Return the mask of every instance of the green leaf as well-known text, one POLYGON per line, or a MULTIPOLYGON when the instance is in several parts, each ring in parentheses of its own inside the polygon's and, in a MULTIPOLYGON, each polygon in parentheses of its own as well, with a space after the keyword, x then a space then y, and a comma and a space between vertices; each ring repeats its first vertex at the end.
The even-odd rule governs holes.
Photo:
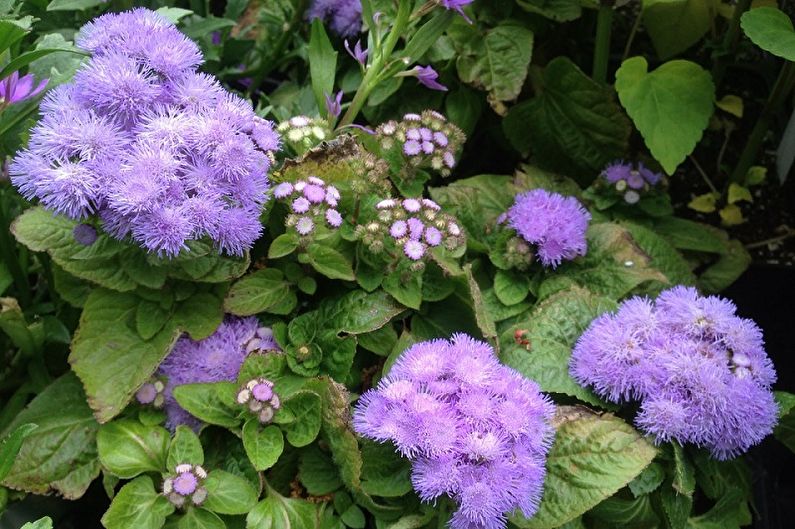
POLYGON ((248 513, 256 505, 258 494, 249 481, 241 477, 222 470, 211 470, 206 479, 205 484, 208 494, 203 507, 213 512, 220 514, 238 515, 248 513))
POLYGON ((734 204, 741 201, 753 202, 753 197, 749 189, 733 182, 729 185, 727 197, 727 202, 730 204, 734 204))
POLYGON ((99 427, 86 403, 86 397, 79 380, 72 373, 68 372, 40 392, 5 430, 6 435, 24 424, 35 424, 39 427, 26 436, 11 469, 2 482, 4 486, 37 494, 56 492, 68 499, 80 498, 101 469, 97 458, 96 435, 99 427))
POLYGON ((644 25, 660 58, 665 60, 686 50, 691 46, 695 44, 709 31, 717 11, 717 2, 713 0, 643 0, 642 15, 644 25))
POLYGON ((105 0, 51 0, 47 6, 47 11, 66 11, 83 10, 101 5, 105 3, 105 0))
POLYGON ((281 315, 290 314, 297 304, 297 298, 295 293, 281 271, 273 268, 265 268, 244 276, 232 285, 224 302, 224 311, 241 316, 247 316, 263 312, 268 312, 281 315))
POLYGON ((282 402, 282 408, 280 412, 287 411, 294 417, 293 421, 281 425, 290 444, 297 447, 307 446, 318 436, 321 424, 321 402, 320 397, 317 393, 310 391, 300 391, 293 394, 282 402))
POLYGON ((671 175, 679 164, 692 152, 708 124, 713 111, 713 102, 715 98, 715 88, 709 73, 696 63, 683 60, 674 60, 665 63, 652 72, 648 73, 648 64, 645 58, 639 56, 626 59, 616 73, 615 87, 622 104, 640 132, 655 159, 659 161, 666 173, 671 175))
POLYGON ((529 520, 514 516, 511 521, 521 528, 536 529, 552 529, 574 519, 613 494, 634 479, 655 457, 657 450, 634 429, 622 420, 610 414, 597 415, 580 408, 561 406, 557 411, 555 440, 547 459, 547 474, 542 502, 536 515, 529 520))
POLYGON ((694 197, 688 204, 688 208, 701 213, 712 213, 716 211, 716 205, 717 201, 720 197, 719 193, 710 192, 694 197))
POLYGON ((188 463, 194 465, 200 465, 204 464, 204 453, 198 436, 188 427, 184 425, 178 425, 173 438, 169 447, 166 463, 166 469, 171 471, 178 465, 188 463))
POLYGON ((504 304, 508 306, 514 305, 524 301, 528 294, 530 289, 530 278, 526 273, 498 270, 495 275, 494 280, 494 292, 497 298, 504 304))
POLYGON ((332 94, 336 72, 337 54, 331 43, 320 18, 315 18, 312 22, 310 33, 310 38, 308 50, 308 58, 312 88, 320 114, 326 117, 327 111, 324 96, 332 94))
POLYGON ((677 442, 672 442, 671 445, 673 449, 674 461, 674 471, 672 481, 672 487, 677 493, 688 497, 692 496, 695 490, 696 483, 695 472, 693 465, 683 447, 677 442))
POLYGON ((246 518, 246 529, 320 529, 320 514, 318 506, 305 500, 288 498, 282 496, 272 489, 268 488, 267 497, 256 505, 248 514, 246 518))
POLYGON ((207 35, 210 35, 212 32, 232 27, 236 25, 236 21, 224 18, 220 18, 212 16, 207 16, 209 17, 192 22, 188 25, 182 26, 181 31, 191 39, 196 40, 207 35))
POLYGON ((615 309, 616 305, 611 299, 598 296, 584 289, 574 287, 568 290, 560 292, 539 303, 531 313, 501 334, 500 342, 503 362, 539 384, 544 391, 569 395, 589 403, 604 407, 604 403, 590 390, 576 383, 569 375, 569 362, 572 348, 579 337, 595 318, 604 312, 615 309), (523 330, 523 336, 529 343, 529 347, 516 342, 515 333, 523 330))
MULTIPOLYGON (((496 342, 497 336, 497 330, 494 322, 486 309, 480 288, 472 273, 472 263, 467 263, 464 268, 467 290, 466 294, 467 302, 471 303, 471 306, 478 328, 485 339, 496 342)), ((499 344, 496 349, 499 351, 499 344)))
POLYGON ((174 512, 175 508, 163 495, 155 491, 152 479, 148 476, 140 476, 123 486, 114 498, 109 508, 102 518, 102 525, 108 529, 160 529, 164 524, 167 516, 174 512))
POLYGON ((776 439, 788 447, 791 451, 795 452, 795 395, 781 391, 776 391, 775 395, 779 408, 779 421, 773 433, 776 439))
POLYGON ((243 425, 242 438, 244 447, 247 455, 256 470, 263 471, 273 466, 277 461, 281 455, 284 449, 284 441, 282 433, 278 426, 273 425, 265 426, 261 425, 257 419, 250 419, 243 425))
POLYGON ((297 235, 293 232, 288 232, 280 235, 274 239, 269 248, 268 253, 268 258, 273 259, 283 257, 292 253, 298 246, 299 241, 297 235))
POLYGON ((583 2, 580 0, 517 0, 517 3, 525 10, 531 13, 536 13, 555 21, 561 22, 565 22, 577 19, 581 16, 583 2))
POLYGON ((26 16, 16 20, 8 19, 0 19, 0 54, 16 42, 24 37, 26 33, 30 31, 30 28, 34 18, 30 16, 26 16))
POLYGON ((647 495, 630 499, 614 496, 603 501, 588 512, 589 516, 608 524, 612 527, 630 527, 634 529, 658 527, 661 521, 653 508, 651 498, 647 495))
POLYGON ((722 291, 734 282, 748 268, 752 260, 750 255, 743 245, 738 240, 731 240, 726 243, 724 252, 716 263, 713 264, 702 273, 698 280, 698 287, 705 293, 717 293, 722 291))
POLYGON ((664 486, 660 493, 661 504, 666 517, 667 525, 670 529, 685 529, 692 509, 692 505, 693 501, 691 497, 677 493, 672 487, 664 486))
POLYGON ((675 285, 695 285, 696 277, 692 272, 688 263, 680 253, 664 238, 660 236, 653 230, 640 225, 625 222, 621 225, 627 229, 638 246, 650 259, 650 266, 664 274, 667 279, 658 286, 675 285))
POLYGON ((540 286, 538 297, 543 299, 555 292, 565 290, 573 285, 578 285, 598 294, 617 299, 622 297, 638 286, 649 281, 667 282, 666 276, 652 267, 651 258, 639 248, 627 229, 612 223, 597 223, 590 226, 587 233, 588 250, 586 256, 580 259, 565 263, 558 267, 555 274, 547 277, 540 286))
POLYGON ((12 298, 0 298, 0 328, 10 339, 14 346, 18 348, 25 356, 32 357, 38 353, 43 344, 36 338, 29 327, 22 311, 16 299, 12 298))
POLYGON ((196 417, 205 422, 228 428, 239 427, 240 421, 238 417, 239 409, 236 402, 237 385, 231 382, 219 382, 217 383, 208 383, 186 384, 175 387, 173 391, 174 396, 181 407, 196 417))
POLYGON ((34 522, 28 522, 23 525, 20 529, 53 529, 53 522, 51 518, 47 516, 40 519, 34 522))
POLYGON ((511 144, 523 154, 531 150, 543 165, 565 173, 586 174, 590 177, 612 161, 623 156, 627 149, 631 127, 608 88, 594 81, 584 73, 568 58, 559 57, 552 60, 543 71, 538 95, 511 108, 503 123, 503 129, 511 144))
POLYGON ((665 477, 665 473, 662 467, 659 463, 653 462, 648 466, 632 481, 628 485, 629 489, 636 498, 650 493, 658 489, 662 483, 665 477))
POLYGON ((189 507, 185 513, 178 517, 170 517, 164 529, 226 529, 226 525, 222 519, 217 515, 205 509, 197 507, 189 507))
POLYGON ((367 442, 362 444, 362 487, 365 492, 372 495, 384 497, 399 497, 413 490, 410 477, 411 471, 411 465, 408 459, 400 457, 391 443, 381 443, 367 442))
POLYGON ((136 332, 134 322, 140 298, 130 293, 119 293, 99 288, 92 291, 85 304, 78 329, 74 335, 69 360, 74 371, 82 381, 88 395, 89 404, 95 411, 95 415, 100 422, 107 422, 123 409, 140 386, 149 379, 168 352, 179 334, 171 325, 167 325, 149 340, 145 340, 136 332))
POLYGON ((317 445, 309 445, 301 454, 299 469, 299 479, 309 494, 316 496, 320 496, 332 493, 343 485, 336 467, 328 454, 320 449, 317 445))
POLYGON ((128 479, 147 472, 163 472, 166 468, 166 464, 170 439, 169 432, 161 426, 145 426, 138 421, 127 419, 119 419, 101 426, 97 435, 97 444, 99 459, 104 468, 120 478, 128 479))
POLYGON ((674 217, 655 219, 653 229, 667 239, 677 249, 714 253, 723 253, 725 249, 725 242, 716 234, 716 230, 703 224, 688 220, 674 217))
POLYGON ((179 8, 173 7, 161 7, 156 10, 156 12, 168 20, 175 24, 178 24, 180 20, 186 16, 193 14, 193 11, 186 9, 179 8))
POLYGON ((0 482, 8 475, 21 448, 25 438, 38 427, 36 424, 26 423, 28 424, 21 424, 8 435, 2 439, 2 444, 0 444, 0 482))
POLYGON ((727 226, 737 226, 747 221, 744 217, 741 208, 735 204, 728 204, 719 210, 719 216, 720 216, 722 225, 727 226))
POLYGON ((775 7, 764 6, 748 10, 741 16, 741 27, 751 41, 764 50, 790 61, 795 61, 795 31, 788 15, 775 7))
POLYGON ((0 68, 0 79, 3 79, 12 73, 21 69, 28 65, 35 60, 57 52, 64 52, 87 56, 87 53, 74 47, 65 47, 63 48, 38 48, 21 54, 12 60, 2 68, 0 68))
POLYGON ((336 250, 317 243, 313 243, 307 249, 307 255, 309 259, 309 264, 320 273, 331 279, 338 279, 350 281, 354 281, 355 278, 350 260, 336 250))
POLYGON ((407 307, 419 310, 422 300, 422 281, 423 277, 422 273, 415 272, 405 269, 399 269, 392 272, 385 277, 382 283, 382 288, 396 300, 407 307))
POLYGON ((431 18, 417 30, 408 42, 405 48, 399 55, 409 58, 411 62, 415 62, 419 60, 432 45, 437 42, 454 19, 456 15, 452 10, 440 10, 431 18))
POLYGON ((692 517, 688 520, 687 525, 688 529, 739 529, 750 524, 752 520, 746 505, 745 496, 741 490, 736 488, 728 489, 726 494, 720 498, 710 510, 700 516, 692 517))
POLYGON ((374 331, 384 326, 396 316, 406 310, 403 306, 399 305, 390 295, 380 290, 370 293, 358 290, 347 294, 335 301, 323 305, 322 311, 323 325, 340 333, 345 333, 357 335, 374 331))
POLYGON ((532 54, 534 36, 532 31, 522 26, 506 23, 489 30, 482 36, 473 40, 469 52, 459 55, 457 62, 458 73, 462 81, 487 90, 493 98, 499 101, 506 101, 516 99, 520 92, 526 78, 532 54))

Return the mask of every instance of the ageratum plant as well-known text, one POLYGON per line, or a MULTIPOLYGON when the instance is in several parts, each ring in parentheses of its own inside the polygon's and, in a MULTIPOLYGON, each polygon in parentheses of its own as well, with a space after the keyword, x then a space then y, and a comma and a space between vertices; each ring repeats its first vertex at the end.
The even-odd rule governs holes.
POLYGON ((747 269, 755 246, 687 211, 710 200, 726 226, 765 171, 747 169, 793 85, 789 62, 770 70, 780 76, 745 147, 734 144, 746 127, 731 83, 750 47, 739 40, 741 26, 758 46, 791 61, 788 19, 782 12, 741 1, 720 12, 677 1, 623 5, 525 0, 369 0, 293 2, 153 2, 124 8, 112 1, 0 3, 0 366, 0 522, 26 520, 25 529, 102 526, 108 529, 528 529, 630 527, 738 527, 773 518, 752 486, 784 468, 770 434, 791 448, 795 397, 786 391, 786 370, 752 312, 753 305, 719 295, 747 269), (709 29, 713 59, 699 47, 709 29), (39 494, 62 498, 42 504, 39 494))

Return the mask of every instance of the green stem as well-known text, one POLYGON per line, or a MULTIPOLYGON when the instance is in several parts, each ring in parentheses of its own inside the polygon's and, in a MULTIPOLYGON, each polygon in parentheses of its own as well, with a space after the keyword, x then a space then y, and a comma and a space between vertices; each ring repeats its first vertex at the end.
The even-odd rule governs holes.
POLYGON ((750 8, 752 0, 739 0, 735 6, 732 18, 729 23, 720 50, 720 55, 715 62, 712 71, 712 75, 715 86, 719 86, 725 72, 727 64, 727 57, 733 53, 739 40, 740 32, 740 21, 742 14, 750 8))
POLYGON ((626 42, 622 57, 622 62, 628 58, 631 48, 643 17, 642 16, 642 12, 639 12, 631 29, 631 30, 626 42))
POLYGON ((614 11, 611 5, 602 4, 598 9, 593 66, 593 79, 601 84, 605 84, 607 80, 607 75, 610 47, 613 13, 614 11))
POLYGON ((410 18, 412 4, 411 0, 399 0, 398 12, 395 22, 381 48, 375 51, 372 63, 368 67, 364 77, 348 109, 338 124, 338 128, 350 125, 360 112, 372 90, 377 86, 382 69, 389 58, 403 33, 410 18))
POLYGON ((10 226, 11 220, 9 217, 10 210, 6 195, 0 195, 0 253, 10 272, 15 284, 18 298, 23 307, 29 307, 31 302, 31 294, 27 276, 21 266, 18 257, 15 244, 10 235, 10 226))
POLYGON ((758 151, 761 145, 774 117, 795 85, 795 63, 787 61, 782 68, 769 97, 749 137, 732 174, 730 180, 736 183, 741 183, 750 168, 756 159, 758 151))
POLYGON ((449 500, 445 497, 443 497, 438 500, 437 507, 438 516, 437 527, 439 529, 443 529, 447 526, 449 519, 449 500))

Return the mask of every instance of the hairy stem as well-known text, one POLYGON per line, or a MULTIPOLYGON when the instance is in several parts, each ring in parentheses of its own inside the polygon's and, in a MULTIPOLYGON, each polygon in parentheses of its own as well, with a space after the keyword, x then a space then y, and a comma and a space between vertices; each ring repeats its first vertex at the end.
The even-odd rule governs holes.
POLYGON ((593 64, 593 79, 601 84, 605 84, 607 80, 607 74, 609 58, 611 33, 612 31, 613 9, 612 5, 601 4, 598 11, 593 64))

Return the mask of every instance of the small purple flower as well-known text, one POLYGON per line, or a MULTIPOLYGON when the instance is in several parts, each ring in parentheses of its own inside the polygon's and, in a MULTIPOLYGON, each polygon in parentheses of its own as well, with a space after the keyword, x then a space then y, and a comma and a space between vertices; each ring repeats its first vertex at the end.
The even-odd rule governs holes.
POLYGON ((82 223, 75 226, 73 230, 73 236, 76 242, 85 246, 90 246, 97 240, 97 230, 91 225, 82 223))
POLYGON ((441 147, 445 147, 448 145, 449 141, 447 137, 444 133, 440 132, 434 132, 433 135, 433 139, 437 145, 441 147))
POLYGON ((43 79, 34 88, 34 76, 30 74, 20 77, 18 72, 14 71, 6 78, 0 80, 0 111, 5 107, 34 97, 43 91, 48 83, 48 79, 43 79))
POLYGON ((310 203, 317 204, 321 203, 325 200, 326 196, 325 188, 320 185, 314 184, 308 184, 303 188, 302 192, 304 196, 310 203))
POLYGON ((338 228, 342 225, 343 221, 343 217, 341 215, 338 211, 333 209, 328 209, 325 214, 326 221, 328 225, 334 228, 338 228))
POLYGON ((526 517, 532 517, 538 508, 543 490, 546 457, 555 432, 550 424, 555 408, 535 383, 499 363, 491 346, 463 334, 455 334, 451 340, 433 340, 416 344, 404 352, 376 388, 362 395, 354 411, 354 429, 362 435, 380 442, 392 441, 399 452, 412 461, 412 484, 421 499, 427 502, 447 493, 459 506, 453 515, 451 526, 455 529, 501 529, 505 527, 507 514, 517 509, 526 517))
POLYGON ((403 249, 406 256, 413 261, 417 261, 421 259, 425 254, 425 248, 424 244, 416 240, 410 239, 404 243, 403 249))
POLYGON ((349 55, 353 58, 363 67, 365 66, 369 52, 367 49, 362 49, 361 41, 357 40, 352 50, 349 44, 347 39, 344 40, 344 46, 349 55))
POLYGON ((467 17, 463 11, 463 7, 471 3, 474 0, 435 0, 443 7, 449 10, 453 10, 457 12, 469 22, 471 23, 470 19, 467 17))
POLYGON ((395 239, 400 239, 406 236, 408 230, 408 226, 405 220, 399 220, 394 222, 391 226, 389 231, 391 236, 395 239))
POLYGON ((572 353, 570 373, 580 384, 592 386, 597 393, 612 402, 640 401, 640 410, 636 418, 637 426, 660 442, 675 441, 707 447, 717 459, 731 458, 744 452, 771 432, 777 420, 777 408, 770 387, 777 376, 765 352, 761 332, 753 322, 735 316, 735 305, 726 299, 711 296, 702 298, 694 288, 678 286, 662 292, 655 302, 636 297, 623 302, 616 314, 605 314, 594 320, 578 341, 572 353))
POLYGON ((311 21, 319 18, 325 22, 329 22, 332 30, 338 35, 342 37, 351 37, 361 32, 362 26, 362 9, 360 0, 315 0, 307 13, 307 18, 311 21))
POLYGON ((409 140, 405 142, 403 149, 404 153, 409 156, 415 156, 421 153, 421 144, 417 141, 413 140, 409 140))
POLYGON ((274 196, 278 199, 283 199, 292 194, 294 189, 292 184, 288 182, 283 182, 274 188, 273 192, 274 196))
POLYGON ((296 223, 296 230, 300 235, 305 236, 309 234, 313 231, 314 227, 314 223, 311 218, 307 217, 301 217, 296 223))
POLYGON ((421 204, 419 200, 415 199, 405 199, 402 203, 403 207, 407 212, 414 213, 418 212, 421 208, 421 204))
POLYGON ((274 391, 274 384, 269 380, 262 378, 257 378, 249 381, 239 391, 236 398, 238 404, 247 406, 248 410, 252 413, 256 415, 261 424, 269 424, 281 406, 280 398, 274 391))
POLYGON ((415 217, 412 217, 407 220, 408 229, 409 233, 409 237, 414 240, 420 240, 425 229, 425 224, 419 219, 415 217))
POLYGON ((333 98, 330 94, 325 94, 325 98, 326 108, 327 112, 330 117, 337 118, 341 114, 342 108, 341 106, 342 102, 343 92, 339 90, 333 98))
POLYGON ((293 212, 298 213, 306 213, 309 209, 311 204, 309 200, 303 197, 297 197, 292 203, 292 208, 293 212))
POLYGON ((443 237, 441 232, 436 228, 432 226, 425 228, 424 235, 425 242, 429 245, 433 247, 439 246, 441 244, 443 237))
POLYGON ((164 496, 175 506, 181 508, 186 507, 190 505, 199 506, 205 501, 208 495, 208 490, 204 487, 204 483, 207 477, 207 473, 204 468, 198 465, 184 464, 178 464, 175 469, 175 473, 164 480, 162 488, 164 496))
POLYGON ((432 90, 447 91, 447 87, 441 84, 437 81, 439 74, 434 70, 432 66, 417 66, 410 72, 413 72, 413 76, 415 76, 421 84, 432 90))
POLYGON ((585 254, 587 250, 586 232, 591 216, 574 197, 567 197, 541 189, 535 189, 516 196, 513 204, 507 212, 508 224, 526 241, 537 246, 539 258, 544 266, 555 268, 564 260, 570 260, 585 254))

